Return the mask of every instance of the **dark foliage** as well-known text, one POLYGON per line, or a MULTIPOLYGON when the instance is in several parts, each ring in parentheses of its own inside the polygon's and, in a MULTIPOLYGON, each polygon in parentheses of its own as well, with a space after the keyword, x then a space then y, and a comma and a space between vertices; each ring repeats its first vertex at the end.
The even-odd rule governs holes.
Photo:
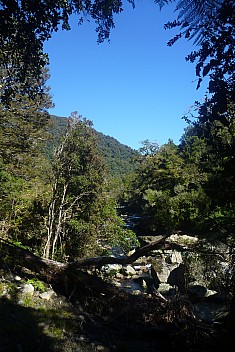
MULTIPOLYGON (((85 19, 90 18, 94 20, 96 24, 96 30, 98 34, 98 42, 100 43, 109 37, 110 31, 114 26, 114 15, 122 12, 122 0, 116 0, 111 1, 103 0, 97 0, 93 1, 87 0, 67 0, 63 1, 53 0, 40 1, 12 0, 0 0, 0 58, 2 70, 5 70, 4 79, 4 86, 1 87, 3 93, 1 98, 6 104, 13 98, 18 89, 16 85, 10 85, 14 81, 21 85, 21 89, 25 92, 38 93, 42 87, 38 86, 30 86, 28 82, 28 76, 34 77, 37 81, 43 69, 48 62, 48 57, 43 52, 43 43, 47 40, 51 38, 52 33, 57 31, 61 28, 66 30, 70 30, 69 19, 72 14, 78 15, 78 23, 81 24, 85 19)), ((133 4, 133 0, 129 0, 129 2, 133 4)))

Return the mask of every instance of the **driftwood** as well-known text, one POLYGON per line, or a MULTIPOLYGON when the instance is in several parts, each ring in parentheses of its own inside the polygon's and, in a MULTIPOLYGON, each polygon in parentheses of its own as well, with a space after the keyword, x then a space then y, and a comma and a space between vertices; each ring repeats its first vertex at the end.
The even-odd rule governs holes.
POLYGON ((144 246, 137 249, 132 255, 120 257, 102 256, 88 258, 84 258, 71 262, 64 263, 40 257, 34 254, 30 251, 21 247, 15 245, 8 241, 1 239, 1 243, 2 249, 7 251, 15 261, 29 269, 41 274, 48 275, 65 271, 82 268, 91 268, 89 267, 99 268, 104 265, 111 264, 120 264, 125 265, 133 263, 139 258, 146 255, 151 251, 157 249, 164 248, 166 239, 169 235, 159 236, 158 239, 144 246))
POLYGON ((98 268, 104 265, 111 264, 118 264, 125 265, 134 263, 137 259, 149 253, 150 251, 163 248, 165 245, 166 238, 170 236, 171 235, 162 235, 164 236, 159 236, 158 239, 146 245, 135 250, 135 251, 132 255, 128 256, 118 257, 102 256, 91 258, 86 258, 77 260, 73 262, 67 263, 67 267, 98 267, 98 268))
MULTIPOLYGON (((179 251, 194 251, 174 243, 170 243, 167 239, 171 234, 167 235, 161 235, 154 241, 148 244, 136 249, 134 253, 128 256, 117 257, 107 256, 102 256, 83 258, 70 262, 65 262, 65 263, 52 260, 40 257, 28 250, 18 246, 6 240, 0 239, 1 243, 1 248, 7 252, 11 257, 15 261, 21 265, 40 274, 48 275, 52 275, 56 273, 61 273, 66 271, 79 269, 86 268, 100 268, 105 265, 110 264, 117 264, 126 265, 134 263, 137 259, 141 257, 146 255, 153 250, 160 249, 175 249, 179 251)), ((207 255, 219 255, 219 253, 209 253, 205 251, 200 251, 198 252, 207 255)))

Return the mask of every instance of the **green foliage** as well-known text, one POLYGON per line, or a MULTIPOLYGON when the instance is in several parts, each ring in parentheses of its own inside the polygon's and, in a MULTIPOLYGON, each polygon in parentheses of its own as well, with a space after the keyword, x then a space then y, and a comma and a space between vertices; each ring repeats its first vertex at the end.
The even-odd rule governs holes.
MULTIPOLYGON (((40 84, 41 90, 39 94, 32 95, 28 92, 22 93, 20 85, 16 78, 12 85, 18 85, 18 89, 13 98, 6 103, 3 98, 3 90, 0 90, 0 141, 1 145, 0 152, 0 197, 1 235, 6 238, 21 242, 23 245, 39 247, 43 232, 44 214, 49 192, 48 185, 50 177, 50 167, 48 162, 42 154, 42 147, 47 137, 46 130, 49 116, 46 110, 51 104, 47 89, 45 83, 48 77, 47 72, 43 72, 40 76, 40 84)), ((0 79, 4 86, 4 70, 1 70, 0 79)), ((31 76, 30 81, 31 85, 38 84, 31 76)))
POLYGON ((118 142, 115 138, 105 135, 97 131, 98 143, 98 148, 100 152, 103 156, 107 167, 111 175, 111 176, 122 177, 129 173, 134 171, 136 167, 136 160, 139 156, 139 153, 131 148, 118 142))
POLYGON ((45 289, 45 284, 41 281, 35 278, 27 280, 26 284, 30 284, 33 285, 34 289, 41 292, 45 292, 46 288, 45 289))
MULTIPOLYGON (((129 173, 134 171, 136 167, 136 161, 139 157, 139 153, 131 148, 118 142, 114 137, 107 136, 100 132, 93 130, 94 134, 96 138, 98 150, 104 160, 110 176, 113 178, 117 178, 121 180, 129 173)), ((51 159, 53 155, 53 151, 59 144, 63 135, 66 131, 68 126, 68 118, 51 115, 49 130, 51 137, 49 141, 47 141, 45 152, 49 159, 51 159)))
POLYGON ((43 216, 48 198, 49 191, 46 185, 38 178, 27 181, 23 178, 14 176, 11 172, 5 170, 8 167, 1 163, 0 168, 0 197, 1 201, 0 206, 0 214, 1 218, 0 227, 1 235, 6 238, 11 239, 17 243, 21 243, 25 246, 31 246, 39 241, 42 236, 43 226, 43 216))
POLYGON ((195 163, 188 160, 186 156, 181 153, 179 148, 170 141, 164 145, 153 155, 145 157, 140 167, 136 178, 133 183, 133 188, 129 200, 131 206, 130 208, 141 217, 140 223, 144 230, 153 233, 165 231, 182 230, 193 229, 202 216, 207 214, 208 207, 207 203, 208 199, 203 190, 201 182, 205 176, 199 172, 195 163))
POLYGON ((157 152, 159 148, 159 147, 158 143, 149 141, 147 138, 146 140, 145 140, 141 142, 142 146, 139 150, 140 153, 146 156, 154 156, 157 152))
MULTIPOLYGON (((22 1, 10 1, 0 0, 0 62, 5 71, 3 82, 1 86, 1 99, 7 104, 19 90, 19 85, 22 94, 26 93, 32 96, 41 92, 41 87, 39 81, 42 71, 48 62, 47 55, 43 54, 43 43, 51 37, 52 33, 56 31, 61 27, 66 30, 70 30, 69 19, 72 14, 77 14, 79 24, 82 24, 85 19, 92 18, 97 26, 96 30, 98 34, 98 42, 102 42, 109 37, 110 31, 114 26, 114 21, 113 16, 122 11, 122 1, 109 1, 69 0, 61 1, 57 0, 40 2, 22 1), (37 84, 29 84, 32 77, 36 80, 37 84)), ((133 0, 129 0, 132 4, 133 0)))
MULTIPOLYGON (((0 152, 0 157, 4 163, 6 170, 16 177, 28 180, 35 178, 39 175, 42 176, 42 170, 46 163, 46 161, 41 154, 42 147, 48 137, 46 132, 49 115, 45 110, 51 106, 50 96, 49 96, 45 83, 48 78, 47 72, 43 72, 40 78, 41 82, 41 93, 33 96, 29 94, 21 94, 20 89, 11 101, 5 104, 1 100, 1 91, 0 94, 0 141, 1 145, 0 152)), ((4 74, 1 70, 0 79, 4 74)), ((32 81, 30 85, 34 85, 32 81)))
POLYGON ((57 149, 53 162, 53 191, 49 209, 47 225, 48 234, 45 246, 44 253, 46 257, 52 256, 62 259, 68 258, 70 259, 87 255, 91 255, 100 250, 101 243, 118 243, 123 247, 132 241, 133 233, 130 240, 130 234, 123 229, 123 224, 117 215, 116 210, 116 204, 106 190, 107 178, 103 161, 99 154, 97 135, 91 126, 90 121, 83 119, 75 113, 69 120, 68 130, 57 149))
POLYGON ((204 177, 201 181, 203 189, 209 199, 209 210, 208 215, 201 224, 203 227, 203 222, 207 232, 214 232, 210 230, 217 228, 217 233, 231 233, 231 228, 230 224, 234 223, 234 204, 235 194, 234 163, 235 142, 234 113, 234 103, 230 102, 226 112, 223 117, 227 120, 225 121, 215 118, 213 109, 210 109, 214 102, 207 100, 202 104, 197 104, 196 109, 197 109, 196 122, 191 123, 191 127, 187 130, 184 138, 181 143, 182 152, 189 150, 192 156, 192 147, 198 149, 199 152, 196 159, 198 169, 204 177))
POLYGON ((118 247, 121 251, 125 253, 129 252, 132 247, 138 245, 138 242, 134 233, 130 230, 125 227, 125 223, 117 213, 117 204, 113 197, 107 196, 103 199, 103 203, 101 204, 99 218, 100 216, 99 224, 97 228, 97 231, 99 239, 99 244, 101 249, 106 247, 107 244, 110 247, 118 247))
MULTIPOLYGON (((49 208, 48 221, 48 236, 44 254, 48 257, 52 250, 52 255, 59 250, 59 238, 62 246, 62 237, 65 243, 68 236, 68 225, 71 219, 89 223, 91 217, 92 209, 95 205, 97 201, 97 197, 102 188, 104 176, 104 169, 103 164, 96 151, 96 143, 93 131, 90 122, 74 113, 69 121, 68 130, 64 136, 60 145, 57 149, 52 162, 53 179, 52 190, 52 196, 49 208)), ((69 228, 72 230, 70 224, 69 228)))
POLYGON ((198 78, 198 83, 197 88, 199 88, 201 83, 205 76, 209 77, 208 91, 210 94, 207 105, 203 104, 207 111, 204 111, 204 122, 217 120, 226 125, 228 122, 226 114, 229 108, 229 104, 234 101, 234 56, 235 34, 235 10, 235 6, 234 1, 229 0, 221 1, 223 0, 201 1, 185 1, 183 0, 178 2, 176 9, 180 11, 179 16, 180 21, 175 21, 167 24, 166 28, 181 26, 182 32, 176 35, 168 44, 172 45, 175 41, 184 36, 187 39, 197 35, 195 41, 199 44, 195 51, 191 52, 185 59, 196 64, 196 74, 198 78))

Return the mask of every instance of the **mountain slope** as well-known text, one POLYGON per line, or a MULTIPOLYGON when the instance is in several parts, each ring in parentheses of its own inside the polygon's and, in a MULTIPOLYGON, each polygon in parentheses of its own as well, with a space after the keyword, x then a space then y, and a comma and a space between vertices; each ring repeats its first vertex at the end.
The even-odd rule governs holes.
MULTIPOLYGON (((109 171, 111 175, 116 176, 121 176, 133 171, 134 171, 137 159, 139 155, 138 151, 134 150, 130 147, 123 144, 114 138, 103 134, 94 130, 96 134, 98 143, 98 148, 103 156, 109 171)), ((52 157, 53 150, 58 144, 61 137, 66 130, 67 124, 67 118, 51 115, 51 124, 49 130, 51 137, 48 143, 47 142, 46 153, 50 159, 51 155, 52 157)))

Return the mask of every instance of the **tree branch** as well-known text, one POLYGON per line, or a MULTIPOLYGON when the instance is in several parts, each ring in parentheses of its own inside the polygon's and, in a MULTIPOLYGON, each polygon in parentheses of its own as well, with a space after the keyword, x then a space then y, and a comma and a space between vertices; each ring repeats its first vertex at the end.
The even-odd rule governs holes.
POLYGON ((45 274, 49 274, 63 271, 89 267, 94 267, 99 268, 104 265, 111 264, 118 264, 125 265, 133 263, 139 258, 149 253, 150 251, 164 247, 166 238, 170 236, 170 235, 161 236, 155 241, 140 248, 135 251, 132 255, 118 258, 106 256, 102 256, 90 258, 85 258, 79 259, 73 262, 63 263, 48 259, 42 258, 23 248, 17 246, 8 241, 1 239, 2 243, 6 250, 8 250, 14 259, 18 259, 21 265, 26 267, 31 270, 34 270, 39 273, 45 274))

